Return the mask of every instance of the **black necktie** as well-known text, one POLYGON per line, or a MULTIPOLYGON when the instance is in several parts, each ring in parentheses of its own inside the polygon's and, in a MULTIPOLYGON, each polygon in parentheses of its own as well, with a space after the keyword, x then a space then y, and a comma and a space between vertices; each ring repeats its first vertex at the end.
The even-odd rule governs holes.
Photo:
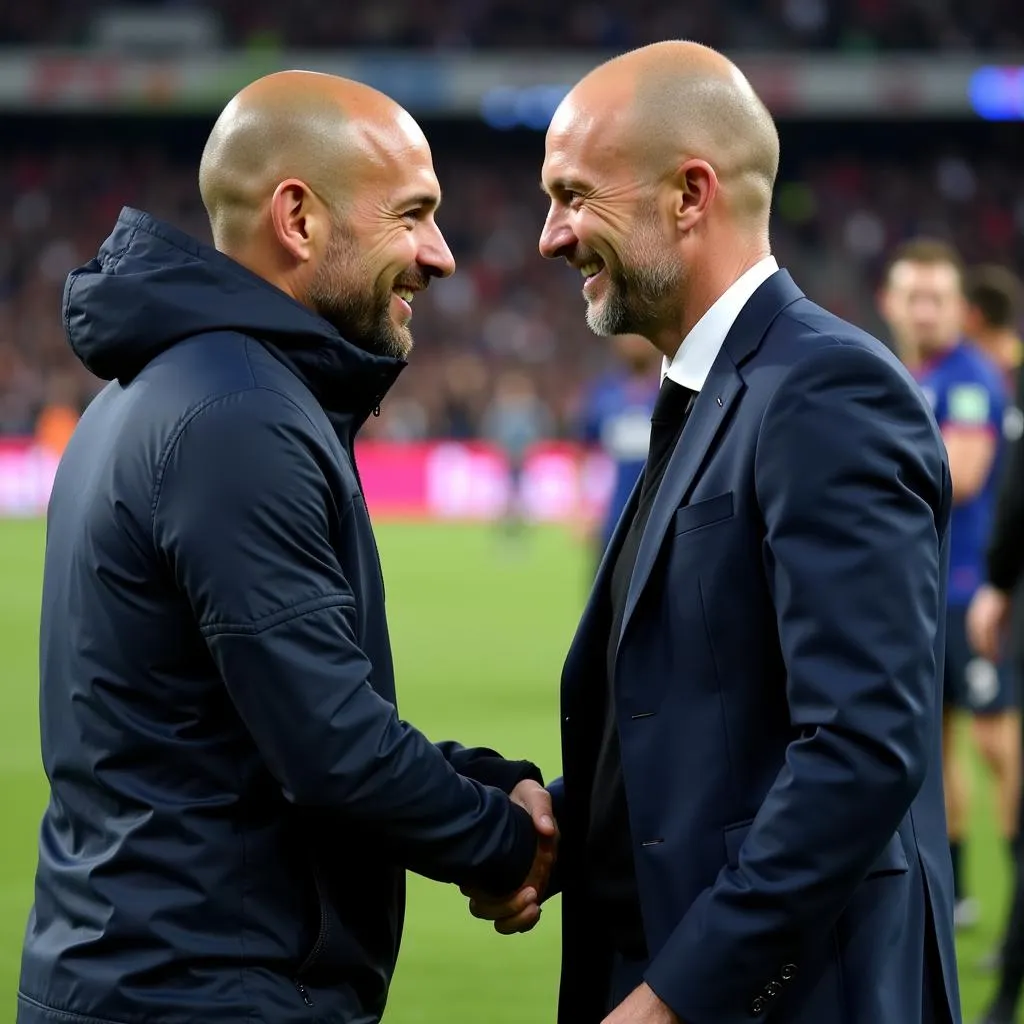
POLYGON ((662 383, 651 418, 651 439, 640 493, 640 507, 645 506, 656 492, 696 396, 696 392, 666 377, 662 383))
POLYGON ((646 960, 646 942, 637 891, 616 721, 614 684, 616 655, 631 580, 642 538, 670 458, 681 436, 697 393, 666 378, 663 382, 651 417, 651 440, 637 510, 614 561, 609 582, 610 628, 606 654, 607 673, 601 739, 593 774, 589 830, 586 841, 587 887, 599 910, 598 917, 607 932, 607 941, 616 949, 635 960, 646 960))

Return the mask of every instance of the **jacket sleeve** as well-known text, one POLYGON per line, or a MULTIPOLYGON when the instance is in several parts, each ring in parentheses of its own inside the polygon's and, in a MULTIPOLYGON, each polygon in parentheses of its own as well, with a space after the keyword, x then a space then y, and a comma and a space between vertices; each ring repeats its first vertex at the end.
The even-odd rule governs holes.
POLYGON ((944 543, 952 489, 942 444, 921 398, 896 367, 871 352, 852 346, 827 345, 792 368, 769 402, 758 437, 754 465, 755 488, 764 523, 763 559, 787 675, 787 699, 795 737, 740 849, 737 866, 727 866, 691 906, 649 969, 647 981, 687 1024, 736 1024, 751 1019, 753 1002, 811 944, 823 943, 847 902, 895 834, 933 763, 939 727, 939 686, 934 646, 942 612, 945 570, 944 543))
POLYGON ((531 762, 523 760, 507 760, 496 751, 486 748, 467 748, 452 741, 443 741, 436 745, 446 759, 459 774, 483 784, 497 788, 507 794, 511 793, 521 781, 531 780, 543 785, 543 776, 539 768, 531 762))
POLYGON ((300 409, 285 396, 255 387, 214 400, 187 419, 161 461, 153 507, 154 542, 193 612, 226 690, 266 764, 290 802, 341 814, 393 855, 400 864, 436 880, 476 886, 499 894, 515 890, 528 874, 537 841, 528 815, 497 790, 461 777, 435 745, 398 717, 394 706, 377 694, 370 684, 374 668, 358 642, 356 599, 330 540, 334 520, 350 513, 337 505, 322 467, 328 451, 300 409))
MULTIPOLYGON (((1009 449, 999 492, 994 522, 987 552, 987 578, 992 585, 1007 593, 1014 591, 1024 571, 1024 436, 1014 440, 1009 449)), ((1018 410, 1024 410, 1024 369, 1018 372, 1016 405, 1018 410)))
MULTIPOLYGON (((569 820, 565 812, 565 797, 564 778, 560 776, 548 784, 547 788, 551 797, 553 813, 563 841, 565 836, 565 831, 569 820)), ((555 862, 548 885, 542 897, 543 902, 562 892, 565 876, 564 861, 556 856, 555 862)))

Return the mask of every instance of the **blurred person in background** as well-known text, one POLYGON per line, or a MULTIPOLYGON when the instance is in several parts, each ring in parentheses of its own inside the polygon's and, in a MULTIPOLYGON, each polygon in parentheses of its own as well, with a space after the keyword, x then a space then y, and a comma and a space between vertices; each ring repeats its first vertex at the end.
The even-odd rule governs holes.
POLYGON ((455 264, 434 219, 440 193, 426 139, 409 114, 374 89, 329 76, 290 72, 259 79, 227 105, 209 136, 198 173, 216 250, 137 210, 125 210, 96 258, 70 275, 63 319, 75 354, 108 385, 84 414, 60 464, 49 507, 40 642, 41 743, 51 796, 41 824, 34 900, 24 944, 17 1014, 19 1024, 89 1021, 372 1024, 383 1014, 403 930, 405 870, 502 894, 527 884, 525 912, 533 914, 554 853, 550 801, 536 766, 453 744, 434 744, 398 716, 380 564, 352 453, 355 435, 398 377, 411 347, 411 303, 433 278, 451 275, 455 264))
POLYGON ((16 436, 31 435, 35 429, 39 407, 45 399, 45 377, 16 347, 0 335, 0 436, 11 435, 16 436))
POLYGON ((452 357, 446 366, 442 377, 441 396, 437 434, 443 438, 463 441, 478 438, 487 403, 487 372, 478 356, 472 353, 462 353, 452 357))
POLYGON ((529 375, 519 370, 507 370, 499 376, 493 397, 485 411, 482 423, 482 437, 497 447, 505 458, 507 469, 507 498, 502 522, 505 532, 510 536, 519 536, 529 515, 525 470, 527 457, 534 446, 552 437, 554 430, 553 419, 529 375))
MULTIPOLYGON (((1021 282, 1015 273, 1006 266, 990 264, 973 267, 967 272, 964 289, 966 299, 965 336, 991 359, 1003 374, 1007 391, 1007 403, 1003 420, 1003 440, 1010 445, 1020 437, 1024 428, 1024 417, 1017 394, 1020 365, 1024 350, 1018 328, 1020 312, 1021 282)), ((1018 704, 1013 712, 1020 720, 1019 693, 1022 668, 1021 653, 1017 648, 1024 633, 1024 604, 1019 593, 1013 603, 1015 621, 1011 642, 1005 651, 1000 649, 998 657, 1007 661, 1018 689, 1018 704)), ((980 587, 968 610, 968 636, 972 638, 976 627, 971 623, 976 609, 986 604, 985 591, 993 592, 987 584, 980 587)), ((981 959, 981 966, 987 970, 999 966, 1001 953, 998 949, 981 959)), ((1018 810, 1016 831, 1018 846, 1020 839, 1020 814, 1018 810)))
MULTIPOLYGON (((1008 640, 1016 655, 1023 662, 1024 623, 1015 618, 1011 631, 1011 607, 1024 614, 1024 601, 1016 602, 1012 592, 1020 584, 1024 562, 1024 448, 1020 443, 1024 418, 1024 374, 1020 374, 1020 357, 1023 348, 1019 332, 1022 290, 1019 278, 1004 266, 979 267, 968 276, 969 335, 982 349, 997 358, 1004 371, 1014 382, 1013 404, 1004 420, 1004 437, 1012 447, 1008 454, 988 549, 986 584, 981 587, 972 602, 968 620, 972 641, 985 656, 991 658, 1003 651, 1008 640)), ((1018 680, 1024 666, 1018 664, 1018 680)))
POLYGON ((81 414, 79 389, 75 377, 69 373, 62 373, 54 376, 49 383, 46 401, 36 420, 35 431, 35 440, 37 445, 58 458, 62 455, 78 423, 81 414))
MULTIPOLYGON (((1024 354, 1024 346, 1019 331, 1021 280, 1007 267, 996 265, 983 265, 969 269, 965 279, 966 311, 964 329, 965 336, 981 350, 1003 372, 1007 386, 1007 401, 1015 401, 1018 374, 1024 354)), ((1019 426, 1009 425, 1003 432, 1012 440, 1019 426)))
POLYGON ((598 448, 612 463, 614 473, 608 507, 599 523, 593 540, 596 569, 644 467, 650 442, 651 418, 658 393, 660 357, 647 339, 637 335, 616 335, 611 342, 619 367, 596 380, 585 397, 580 434, 585 444, 598 448))
MULTIPOLYGON (((771 116, 738 69, 713 49, 674 41, 634 51, 599 67, 569 92, 548 128, 542 178, 550 203, 540 242, 543 256, 564 259, 582 275, 587 322, 597 334, 641 333, 665 358, 642 484, 623 513, 561 675, 563 778, 550 785, 562 838, 551 892, 562 892, 563 954, 559 1022, 570 1024, 734 1024, 764 1017, 780 1024, 959 1024, 951 870, 941 791, 940 683, 951 483, 941 435, 912 375, 882 343, 809 301, 771 254, 769 222, 780 144, 771 116)), ((473 897, 472 912, 514 929, 515 902, 473 897)))
POLYGON ((976 901, 967 894, 963 853, 969 817, 969 785, 957 735, 958 710, 971 713, 971 735, 994 780, 998 823, 1011 858, 1015 844, 1020 786, 1020 744, 1015 680, 1006 659, 991 660, 974 650, 967 633, 967 608, 984 579, 984 552, 993 516, 1005 405, 1005 385, 999 369, 983 352, 965 340, 964 270, 958 252, 943 241, 922 238, 906 242, 891 258, 880 296, 880 307, 900 355, 915 376, 933 408, 948 454, 954 490, 951 532, 943 701, 943 762, 948 834, 954 874, 957 926, 975 925, 979 912, 976 901))
MULTIPOLYGON (((1013 419, 1007 417, 1009 447, 987 551, 986 580, 972 599, 968 614, 969 637, 979 654, 993 661, 1007 658, 1015 665, 1018 681, 1024 673, 1024 599, 1024 443, 1020 428, 1024 397, 1024 375, 1017 371, 1013 419)), ((1020 281, 1008 269, 993 267, 971 278, 968 295, 977 311, 971 333, 978 338, 988 337, 990 350, 1004 355, 1004 366, 1010 367, 1012 353, 1019 351, 1020 281)), ((1018 832, 1015 853, 1014 887, 1008 923, 996 961, 1000 968, 999 985, 982 1020, 984 1024, 1014 1024, 1024 982, 1024 847, 1021 842, 1020 824, 1024 819, 1024 791, 1018 810, 1018 832)))

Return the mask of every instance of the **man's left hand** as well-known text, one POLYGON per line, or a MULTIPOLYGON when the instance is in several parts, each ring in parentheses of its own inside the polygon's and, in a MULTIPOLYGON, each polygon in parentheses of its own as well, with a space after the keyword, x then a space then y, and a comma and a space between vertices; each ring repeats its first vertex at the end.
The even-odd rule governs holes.
POLYGON ((682 1024, 678 1017, 654 992, 647 984, 643 983, 628 996, 626 1000, 615 1009, 604 1019, 603 1024, 682 1024))

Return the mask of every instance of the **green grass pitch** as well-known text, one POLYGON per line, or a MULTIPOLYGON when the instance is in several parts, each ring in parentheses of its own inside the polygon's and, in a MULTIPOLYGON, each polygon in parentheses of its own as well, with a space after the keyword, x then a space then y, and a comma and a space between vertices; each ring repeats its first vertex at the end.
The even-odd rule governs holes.
MULTIPOLYGON (((558 677, 583 602, 589 569, 588 554, 560 528, 538 528, 514 545, 489 526, 384 524, 378 528, 402 713, 433 738, 491 745, 512 757, 531 757, 551 776, 558 772, 558 677)), ((402 956, 385 1020, 387 1024, 543 1024, 553 1021, 559 958, 558 899, 548 906, 535 932, 504 939, 469 917, 458 890, 412 878, 402 956)), ((47 793, 39 762, 36 712, 37 632, 43 529, 38 521, 0 521, 0 799, 4 814, 0 866, 0 1016, 12 1021, 22 936, 31 894, 38 820, 47 793)), ((977 960, 992 947, 1001 926, 1008 875, 1005 855, 994 834, 986 785, 976 771, 974 838, 967 851, 971 887, 982 903, 982 924, 960 940, 960 962, 965 1020, 974 1018, 992 986, 992 977, 976 968, 977 960)))

